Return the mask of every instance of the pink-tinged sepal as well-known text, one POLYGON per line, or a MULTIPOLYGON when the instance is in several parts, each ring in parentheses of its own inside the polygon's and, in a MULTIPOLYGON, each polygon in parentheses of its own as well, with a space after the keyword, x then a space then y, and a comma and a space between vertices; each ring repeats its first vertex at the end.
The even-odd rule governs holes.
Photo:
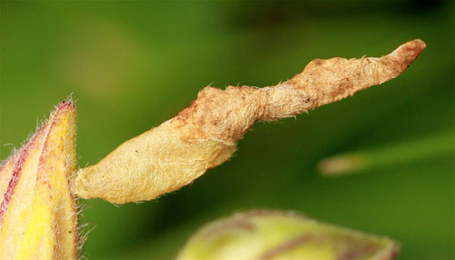
POLYGON ((73 176, 77 166, 75 147, 75 128, 76 112, 74 104, 70 101, 64 101, 58 105, 47 121, 22 148, 17 151, 4 162, 0 168, 0 259, 77 259, 78 243, 77 206, 72 190, 73 176))

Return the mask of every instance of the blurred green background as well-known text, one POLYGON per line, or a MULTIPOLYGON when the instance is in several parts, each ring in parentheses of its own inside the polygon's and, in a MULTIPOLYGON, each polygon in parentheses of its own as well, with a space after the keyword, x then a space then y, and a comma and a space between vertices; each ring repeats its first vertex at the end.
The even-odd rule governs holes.
POLYGON ((198 91, 210 84, 220 87, 241 84, 264 86, 284 81, 302 70, 314 58, 378 56, 388 53, 405 41, 422 38, 429 46, 407 72, 395 80, 359 93, 347 99, 278 123, 257 124, 239 144, 239 150, 229 162, 209 171, 192 185, 154 201, 118 206, 99 200, 81 200, 84 234, 90 230, 82 254, 90 259, 130 259, 134 258, 167 259, 173 258, 189 236, 203 223, 239 210, 258 208, 293 209, 317 219, 367 232, 390 236, 401 243, 400 259, 454 259, 454 183, 454 5, 452 1, 373 0, 319 1, 215 1, 132 2, 112 1, 55 2, 1 1, 1 103, 0 158, 6 158, 36 127, 46 117, 53 106, 70 95, 78 102, 78 153, 81 167, 95 163, 124 141, 149 129, 174 116, 194 99, 198 91), (321 177, 315 169, 319 160, 341 153, 357 151, 374 160, 379 150, 380 159, 357 174, 334 178, 321 177))

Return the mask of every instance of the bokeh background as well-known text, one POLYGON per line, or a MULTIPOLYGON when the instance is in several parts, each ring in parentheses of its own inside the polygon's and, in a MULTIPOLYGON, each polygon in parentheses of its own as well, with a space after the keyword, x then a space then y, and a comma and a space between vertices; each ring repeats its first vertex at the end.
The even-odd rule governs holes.
POLYGON ((400 259, 454 259, 454 144, 454 5, 452 1, 372 0, 314 1, 175 1, 171 2, 75 1, 1 1, 1 31, 0 158, 6 158, 36 127, 48 114, 55 104, 69 96, 76 100, 78 111, 78 153, 81 167, 95 163, 124 141, 149 129, 174 116, 194 99, 198 91, 210 84, 220 87, 241 84, 264 86, 288 79, 302 70, 309 61, 316 58, 378 56, 388 53, 400 44, 415 38, 422 38, 429 46, 407 72, 395 80, 359 93, 353 97, 280 122, 255 125, 239 144, 239 149, 230 161, 208 172, 193 184, 154 201, 116 206, 100 200, 82 200, 82 222, 87 239, 82 254, 90 259, 172 259, 192 233, 205 222, 242 210, 257 208, 293 209, 317 219, 367 232, 390 236, 401 243, 400 259), (317 166, 321 159, 346 152, 358 152, 371 163, 355 174, 334 178, 318 175, 317 166))

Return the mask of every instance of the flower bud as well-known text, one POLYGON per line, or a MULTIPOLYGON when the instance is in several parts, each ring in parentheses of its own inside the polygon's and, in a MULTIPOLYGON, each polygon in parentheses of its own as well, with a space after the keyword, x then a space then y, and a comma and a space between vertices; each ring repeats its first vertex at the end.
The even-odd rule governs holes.
POLYGON ((292 212, 287 212, 268 210, 258 210, 236 214, 230 217, 215 221, 205 226, 192 236, 178 255, 178 259, 322 259, 326 260, 335 259, 391 259, 396 256, 398 248, 396 243, 388 238, 365 234, 344 228, 334 226, 316 221, 292 212))
POLYGON ((76 259, 78 250, 78 233, 76 201, 72 191, 73 176, 77 164, 75 148, 75 123, 76 111, 72 101, 65 101, 59 104, 48 120, 22 148, 18 150, 0 165, 0 259, 76 259))

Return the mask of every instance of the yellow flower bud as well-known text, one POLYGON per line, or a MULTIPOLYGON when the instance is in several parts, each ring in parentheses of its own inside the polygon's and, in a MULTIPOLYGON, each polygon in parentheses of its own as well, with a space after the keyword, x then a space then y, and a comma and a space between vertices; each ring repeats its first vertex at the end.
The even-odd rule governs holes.
POLYGON ((6 160, 0 167, 0 259, 76 259, 78 252, 78 231, 76 202, 72 190, 73 182, 72 178, 77 166, 75 146, 75 123, 76 111, 72 101, 65 101, 59 104, 48 120, 25 145, 6 160))

